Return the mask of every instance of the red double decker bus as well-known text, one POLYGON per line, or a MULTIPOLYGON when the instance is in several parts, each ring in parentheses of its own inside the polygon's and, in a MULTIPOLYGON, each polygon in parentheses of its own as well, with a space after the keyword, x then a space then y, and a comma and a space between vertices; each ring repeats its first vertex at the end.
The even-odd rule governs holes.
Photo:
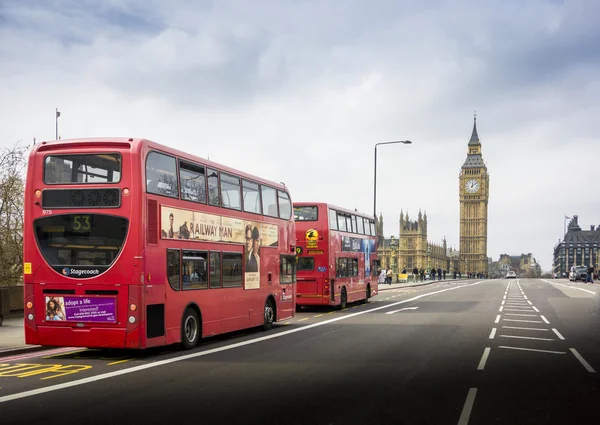
POLYGON ((199 338, 256 326, 269 329, 275 321, 291 318, 295 313, 295 274, 294 225, 291 199, 286 187, 146 140, 125 138, 65 140, 34 145, 29 158, 25 195, 24 241, 25 339, 27 344, 112 348, 143 348, 178 343, 189 349, 198 343, 199 338))
POLYGON ((376 273, 378 263, 377 256, 377 242, 375 224, 373 218, 364 214, 323 203, 302 203, 294 203, 294 215, 296 223, 297 285, 297 307, 323 305, 345 307, 350 302, 365 301, 378 292, 378 281, 376 273))

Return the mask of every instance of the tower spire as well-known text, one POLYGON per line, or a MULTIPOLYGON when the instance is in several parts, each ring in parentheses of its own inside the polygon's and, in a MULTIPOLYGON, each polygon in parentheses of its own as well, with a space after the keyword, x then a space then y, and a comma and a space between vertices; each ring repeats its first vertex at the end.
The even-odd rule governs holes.
POLYGON ((480 142, 479 137, 477 131, 476 123, 476 119, 477 115, 475 110, 474 117, 474 124, 472 134, 469 142, 468 145, 480 145, 480 142))

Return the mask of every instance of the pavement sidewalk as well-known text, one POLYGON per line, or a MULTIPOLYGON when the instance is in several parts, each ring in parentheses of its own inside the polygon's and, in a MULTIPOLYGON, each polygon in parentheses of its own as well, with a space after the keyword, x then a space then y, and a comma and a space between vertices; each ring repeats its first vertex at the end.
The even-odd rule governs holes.
MULTIPOLYGON (((445 282, 464 282, 469 279, 445 279, 447 280, 441 279, 443 280, 431 280, 412 282, 399 283, 385 284, 378 284, 378 291, 383 291, 393 289, 422 286, 436 283, 445 282)), ((476 279, 472 279, 470 280, 476 281, 476 279)))
POLYGON ((14 318, 5 318, 0 329, 0 357, 10 354, 10 355, 33 351, 44 349, 44 347, 36 345, 26 345, 24 338, 24 317, 16 317, 14 318))

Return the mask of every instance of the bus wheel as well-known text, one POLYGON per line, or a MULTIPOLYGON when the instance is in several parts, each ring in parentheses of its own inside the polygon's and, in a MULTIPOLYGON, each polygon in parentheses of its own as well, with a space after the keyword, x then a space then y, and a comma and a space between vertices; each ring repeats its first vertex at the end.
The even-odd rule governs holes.
POLYGON ((371 291, 370 284, 368 284, 366 290, 366 297, 363 301, 363 303, 366 303, 371 297, 371 291))
POLYGON ((264 319, 263 330, 267 331, 271 329, 273 325, 275 317, 275 312, 272 300, 270 299, 269 298, 265 304, 264 311, 264 319))
POLYGON ((191 308, 187 308, 184 315, 182 323, 182 331, 181 339, 183 348, 188 349, 194 348, 198 344, 200 332, 199 321, 197 313, 191 308))
POLYGON ((346 289, 347 288, 343 287, 341 292, 341 296, 340 309, 342 310, 346 308, 347 306, 347 296, 346 289))

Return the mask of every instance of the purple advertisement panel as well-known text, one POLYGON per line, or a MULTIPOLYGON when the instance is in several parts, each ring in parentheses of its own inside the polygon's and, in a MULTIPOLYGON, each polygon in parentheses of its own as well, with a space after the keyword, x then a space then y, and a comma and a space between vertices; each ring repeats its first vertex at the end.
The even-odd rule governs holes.
POLYGON ((55 296, 53 297, 46 297, 46 311, 45 315, 47 321, 68 321, 91 322, 107 322, 112 323, 116 322, 116 298, 80 297, 61 297, 55 296))

